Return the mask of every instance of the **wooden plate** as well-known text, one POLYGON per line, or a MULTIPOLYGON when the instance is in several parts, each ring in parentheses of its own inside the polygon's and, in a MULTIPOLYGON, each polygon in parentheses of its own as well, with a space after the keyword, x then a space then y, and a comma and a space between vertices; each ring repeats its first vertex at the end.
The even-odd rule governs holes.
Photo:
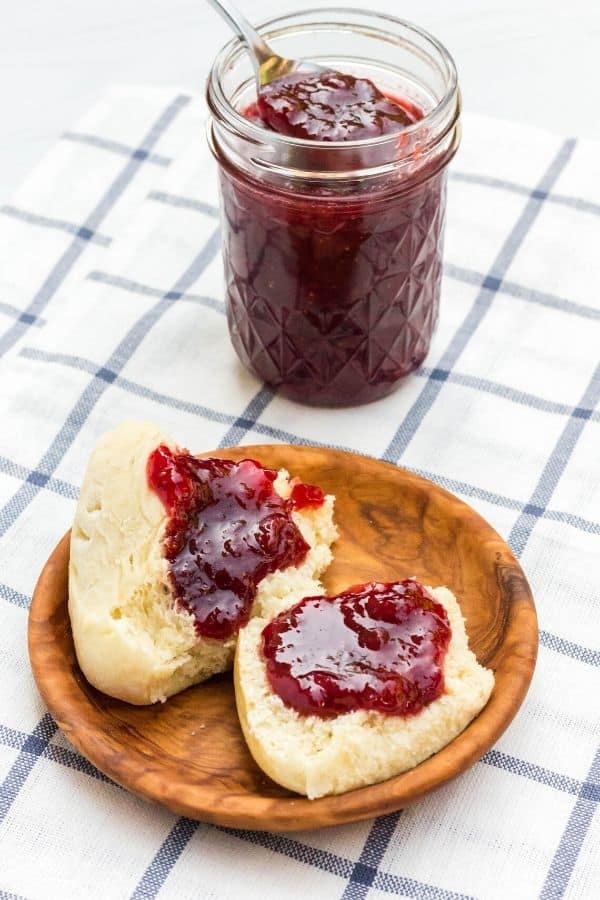
POLYGON ((330 593, 367 580, 395 580, 413 576, 430 585, 449 585, 461 602, 471 645, 481 663, 495 670, 496 684, 489 703, 465 731, 441 751, 412 770, 386 782, 338 796, 311 801, 278 787, 259 771, 245 745, 237 719, 231 676, 222 676, 177 695, 161 706, 135 707, 102 694, 88 684, 77 666, 67 609, 68 534, 58 544, 42 572, 34 594, 29 620, 29 652, 36 681, 45 703, 72 744, 97 767, 125 788, 189 817, 230 827, 277 830, 303 829, 345 823, 393 811, 408 805, 463 771, 489 749, 507 727, 524 698, 533 672, 537 650, 537 621, 531 593, 522 570, 504 541, 475 511, 442 488, 396 466, 344 452, 309 447, 268 445, 218 450, 212 454, 237 459, 252 457, 273 468, 283 467, 336 495, 336 517, 341 533, 325 583, 330 593))

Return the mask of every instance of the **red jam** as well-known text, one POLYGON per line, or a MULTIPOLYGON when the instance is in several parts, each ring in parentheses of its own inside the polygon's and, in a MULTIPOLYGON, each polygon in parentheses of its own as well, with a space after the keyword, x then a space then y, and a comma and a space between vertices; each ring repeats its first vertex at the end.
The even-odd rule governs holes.
MULTIPOLYGON (((413 165, 413 175, 399 174, 393 167, 383 175, 363 177, 362 169, 370 166, 373 144, 340 157, 341 150, 330 145, 332 139, 380 136, 398 130, 398 146, 406 139, 406 128, 422 118, 422 112, 406 101, 387 98, 368 80, 333 73, 270 84, 243 114, 249 119, 287 134, 310 137, 313 147, 287 150, 293 171, 316 168, 327 174, 335 157, 338 167, 358 170, 351 179, 288 178, 258 171, 251 175, 220 157, 223 210, 223 248, 227 296, 227 314, 232 343, 243 364, 265 383, 298 402, 327 406, 355 405, 378 399, 394 390, 399 380, 420 365, 426 355, 438 317, 441 280, 445 190, 445 159, 413 165)), ((394 144, 376 150, 395 158, 394 144)))
POLYGON ((207 637, 223 639, 232 635, 248 621, 259 582, 273 571, 302 563, 310 549, 291 517, 295 505, 292 499, 284 500, 272 487, 277 473, 248 458, 239 462, 216 458, 200 459, 185 452, 174 452, 162 444, 148 457, 147 474, 149 486, 160 498, 169 516, 164 545, 165 556, 170 565, 170 577, 177 601, 194 616, 197 634, 207 637))
POLYGON ((262 648, 269 684, 285 703, 303 715, 314 715, 325 718, 360 709, 402 716, 414 715, 441 695, 444 688, 443 663, 452 634, 445 608, 420 584, 410 578, 400 583, 371 583, 354 587, 336 596, 307 598, 278 616, 262 630, 262 648))
POLYGON ((294 508, 298 510, 305 508, 318 508, 324 503, 325 496, 322 490, 317 486, 300 482, 296 482, 293 486, 291 493, 291 498, 294 508))
POLYGON ((311 74, 299 72, 277 79, 260 89, 257 106, 260 115, 267 128, 292 137, 322 141, 340 141, 366 139, 400 131, 415 121, 403 106, 383 94, 370 80, 332 71, 311 74))

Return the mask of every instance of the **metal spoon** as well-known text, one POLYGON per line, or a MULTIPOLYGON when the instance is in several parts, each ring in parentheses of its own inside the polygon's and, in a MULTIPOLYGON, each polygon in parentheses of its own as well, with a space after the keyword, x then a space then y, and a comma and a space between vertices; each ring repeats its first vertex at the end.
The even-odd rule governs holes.
POLYGON ((259 87, 264 86, 274 80, 297 70, 314 71, 325 71, 324 67, 302 60, 290 60, 276 54, 230 0, 206 0, 219 13, 247 46, 256 74, 257 81, 259 87))

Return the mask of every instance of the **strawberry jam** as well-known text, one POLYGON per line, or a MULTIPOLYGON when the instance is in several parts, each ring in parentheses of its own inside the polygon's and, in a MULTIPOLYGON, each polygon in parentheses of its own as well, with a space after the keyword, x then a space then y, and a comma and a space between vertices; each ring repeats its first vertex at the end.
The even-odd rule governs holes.
POLYGON ((282 134, 298 138, 322 141, 341 141, 371 138, 399 131, 415 121, 403 106, 383 94, 370 80, 332 71, 312 73, 298 72, 275 80, 260 89, 257 106, 259 114, 267 127, 282 134))
POLYGON ((323 491, 317 486, 300 482, 296 482, 293 486, 291 494, 291 498, 294 508, 298 510, 305 508, 318 508, 323 504, 325 497, 323 491))
POLYGON ((452 635, 445 608, 420 584, 410 578, 400 583, 370 583, 354 587, 336 596, 306 598, 271 621, 262 631, 262 648, 269 684, 285 703, 303 715, 314 715, 325 718, 360 709, 402 716, 414 715, 441 695, 444 689, 443 662, 452 635))
POLYGON ((199 459, 185 452, 175 452, 162 444, 148 457, 147 474, 149 486, 160 498, 169 516, 164 541, 164 554, 169 563, 169 573, 175 597, 180 604, 194 616, 197 634, 207 637, 223 639, 232 635, 248 621, 259 582, 270 573, 302 562, 310 549, 291 516, 295 502, 281 498, 272 485, 278 474, 249 459, 238 462, 217 458, 199 459))

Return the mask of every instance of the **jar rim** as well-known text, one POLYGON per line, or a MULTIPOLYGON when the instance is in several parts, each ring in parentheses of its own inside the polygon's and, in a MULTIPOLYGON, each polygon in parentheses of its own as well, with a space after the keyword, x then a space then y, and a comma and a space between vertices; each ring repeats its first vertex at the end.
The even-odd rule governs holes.
MULTIPOLYGON (((294 29, 293 19, 300 16, 304 19, 314 14, 330 14, 334 18, 323 24, 350 30, 355 26, 339 17, 346 15, 363 16, 381 23, 392 23, 405 29, 424 40, 436 50, 446 70, 447 86, 443 97, 419 120, 403 129, 402 134, 409 136, 425 129, 435 132, 435 125, 443 121, 453 103, 458 116, 460 107, 457 72, 453 57, 443 44, 428 31, 406 20, 384 13, 353 7, 328 7, 322 6, 290 13, 268 19, 256 26, 257 31, 264 37, 269 38, 270 29, 287 23, 289 31, 294 29)), ((238 55, 247 49, 240 38, 234 37, 224 45, 215 58, 208 77, 206 91, 207 104, 212 115, 216 116, 233 131, 253 143, 260 144, 265 143, 265 129, 242 115, 227 98, 223 90, 219 74, 231 66, 238 55)), ((392 133, 373 137, 347 141, 329 141, 320 145, 322 149, 351 151, 391 144, 397 140, 398 134, 392 133)), ((269 130, 268 139, 271 144, 302 149, 314 148, 315 143, 312 139, 294 137, 269 130)), ((381 34, 387 34, 382 27, 381 34)), ((311 23, 304 21, 305 26, 311 23)))

